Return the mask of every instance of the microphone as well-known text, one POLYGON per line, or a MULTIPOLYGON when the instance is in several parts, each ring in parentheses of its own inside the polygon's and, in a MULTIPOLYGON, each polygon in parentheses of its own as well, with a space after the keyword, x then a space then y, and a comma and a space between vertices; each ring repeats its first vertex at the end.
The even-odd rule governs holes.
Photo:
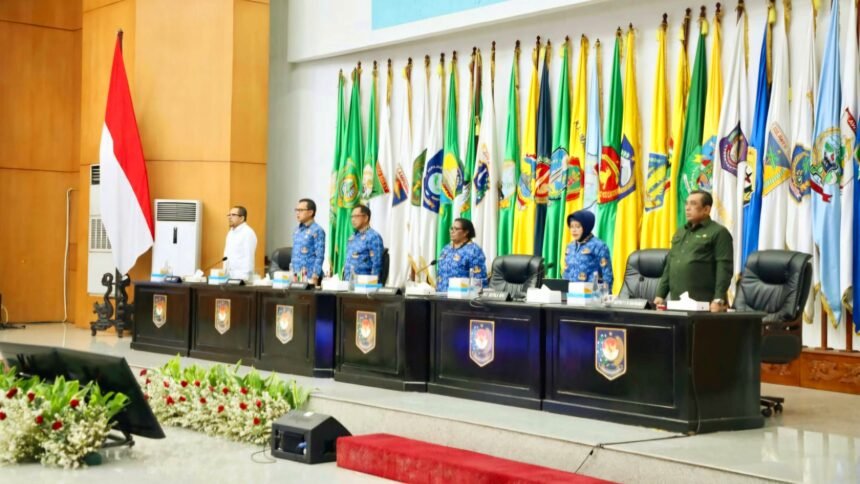
POLYGON ((425 271, 429 268, 436 265, 438 261, 436 258, 429 263, 415 272, 412 280, 417 279, 418 275, 425 271))
POLYGON ((212 264, 207 267, 207 268, 203 270, 204 275, 205 274, 216 265, 220 263, 228 260, 228 256, 224 256, 224 257, 218 260, 212 264))

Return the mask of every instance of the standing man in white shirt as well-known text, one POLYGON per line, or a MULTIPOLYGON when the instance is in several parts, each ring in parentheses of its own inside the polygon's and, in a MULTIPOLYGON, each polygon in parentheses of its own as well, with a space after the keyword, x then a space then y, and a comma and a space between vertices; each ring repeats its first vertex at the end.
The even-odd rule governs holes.
POLYGON ((225 264, 229 278, 248 280, 254 271, 254 264, 257 241, 256 235, 252 228, 246 223, 247 211, 245 207, 236 205, 232 207, 227 215, 230 228, 226 238, 224 253, 226 260, 225 264))

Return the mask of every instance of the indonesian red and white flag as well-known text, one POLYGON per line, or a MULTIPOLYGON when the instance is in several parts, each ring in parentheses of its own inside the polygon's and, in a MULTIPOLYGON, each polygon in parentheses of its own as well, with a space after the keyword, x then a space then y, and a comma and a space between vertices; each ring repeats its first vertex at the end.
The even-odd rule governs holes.
POLYGON ((102 221, 109 239, 116 268, 121 274, 126 274, 134 265, 138 257, 153 245, 154 229, 147 173, 122 54, 122 32, 117 37, 107 101, 107 105, 100 146, 100 185, 102 221))

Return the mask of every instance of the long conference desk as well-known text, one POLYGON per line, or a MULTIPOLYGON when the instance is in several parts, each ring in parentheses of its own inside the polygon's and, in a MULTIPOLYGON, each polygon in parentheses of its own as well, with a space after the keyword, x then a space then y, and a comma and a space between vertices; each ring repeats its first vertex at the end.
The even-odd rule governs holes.
POLYGON ((135 285, 135 321, 131 346, 135 349, 253 365, 258 368, 396 390, 426 392, 681 432, 706 432, 763 427, 759 404, 760 380, 761 313, 721 313, 629 310, 547 304, 449 299, 443 296, 412 297, 390 294, 337 293, 317 290, 140 282, 135 285))

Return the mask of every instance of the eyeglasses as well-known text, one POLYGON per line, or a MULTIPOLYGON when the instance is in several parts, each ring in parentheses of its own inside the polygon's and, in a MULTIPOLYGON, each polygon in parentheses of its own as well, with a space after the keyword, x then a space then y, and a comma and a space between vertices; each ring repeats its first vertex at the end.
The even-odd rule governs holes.
POLYGON ((225 216, 230 217, 238 217, 242 216, 239 214, 233 213, 229 213, 225 216))
POLYGON ((463 231, 464 229, 460 227, 455 227, 453 226, 449 228, 449 232, 463 231))
POLYGON ((306 211, 310 211, 312 209, 306 208, 296 208, 293 210, 297 213, 306 211))

